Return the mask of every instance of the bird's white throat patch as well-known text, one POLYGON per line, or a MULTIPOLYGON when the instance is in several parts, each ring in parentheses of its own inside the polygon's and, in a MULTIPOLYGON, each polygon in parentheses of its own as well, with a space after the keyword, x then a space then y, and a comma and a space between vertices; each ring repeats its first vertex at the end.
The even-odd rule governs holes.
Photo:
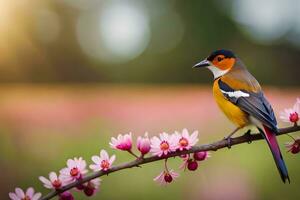
POLYGON ((211 72, 212 70, 213 76, 214 74, 214 79, 218 78, 218 77, 222 76, 228 72, 230 70, 221 70, 218 68, 212 65, 211 65, 207 67, 211 72))

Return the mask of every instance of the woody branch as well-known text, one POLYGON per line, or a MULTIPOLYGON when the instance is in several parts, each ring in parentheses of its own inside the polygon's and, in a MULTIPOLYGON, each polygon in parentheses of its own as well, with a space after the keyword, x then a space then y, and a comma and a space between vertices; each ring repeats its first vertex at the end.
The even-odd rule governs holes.
MULTIPOLYGON (((138 167, 145 164, 165 159, 172 157, 174 157, 191 153, 206 151, 217 151, 217 150, 245 143, 250 143, 250 142, 264 139, 260 133, 253 134, 245 134, 241 136, 230 139, 230 143, 226 140, 222 140, 208 144, 197 146, 193 146, 191 149, 182 151, 173 152, 161 157, 155 156, 144 158, 138 158, 135 160, 111 167, 108 171, 102 171, 94 172, 84 177, 84 178, 71 183, 57 190, 54 190, 49 193, 41 198, 40 200, 48 200, 64 192, 69 190, 98 177, 129 168, 138 167)), ((300 131, 300 126, 295 125, 295 126, 279 129, 278 135, 283 135, 294 132, 300 131)))

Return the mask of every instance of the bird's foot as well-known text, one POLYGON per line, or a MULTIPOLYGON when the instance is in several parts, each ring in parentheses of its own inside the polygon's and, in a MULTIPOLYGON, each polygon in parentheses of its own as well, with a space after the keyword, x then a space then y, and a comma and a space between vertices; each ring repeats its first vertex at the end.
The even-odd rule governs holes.
POLYGON ((252 143, 251 136, 251 130, 250 129, 244 134, 245 138, 246 136, 248 140, 247 143, 250 144, 252 143))
POLYGON ((231 133, 226 137, 223 139, 227 141, 227 146, 230 150, 231 146, 232 140, 232 137, 240 128, 239 127, 237 128, 231 133))
POLYGON ((228 137, 224 137, 224 139, 222 139, 227 141, 227 145, 228 149, 231 149, 232 138, 229 136, 228 137))

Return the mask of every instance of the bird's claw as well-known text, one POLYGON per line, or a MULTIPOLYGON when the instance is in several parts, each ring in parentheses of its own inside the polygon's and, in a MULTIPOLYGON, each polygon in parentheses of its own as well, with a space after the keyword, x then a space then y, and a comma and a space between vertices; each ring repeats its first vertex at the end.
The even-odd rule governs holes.
POLYGON ((246 136, 248 139, 247 143, 250 144, 252 143, 251 136, 251 130, 249 130, 243 135, 246 136))
POLYGON ((227 141, 227 145, 228 149, 231 149, 232 138, 230 137, 224 137, 224 141, 225 139, 227 141))

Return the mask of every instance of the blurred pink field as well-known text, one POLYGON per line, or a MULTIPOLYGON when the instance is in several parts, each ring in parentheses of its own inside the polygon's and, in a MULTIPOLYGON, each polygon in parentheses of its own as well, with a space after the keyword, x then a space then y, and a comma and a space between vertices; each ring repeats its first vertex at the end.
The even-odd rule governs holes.
MULTIPOLYGON (((12 128, 16 132, 25 133, 41 129, 55 129, 74 130, 92 121, 99 120, 114 127, 114 131, 161 131, 166 128, 166 131, 186 127, 190 129, 208 129, 211 131, 219 130, 217 126, 219 122, 230 124, 219 111, 213 99, 211 88, 207 86, 181 85, 167 86, 142 86, 128 85, 124 86, 116 85, 75 85, 71 86, 25 85, 0 86, 1 93, 0 108, 0 119, 2 126, 12 128), (207 127, 208 123, 217 125, 214 127, 207 127)), ((282 109, 286 107, 292 106, 296 98, 300 96, 300 90, 295 89, 291 90, 285 90, 273 88, 265 88, 266 95, 273 106, 277 116, 282 109)), ((230 131, 231 125, 228 126, 230 131)))

